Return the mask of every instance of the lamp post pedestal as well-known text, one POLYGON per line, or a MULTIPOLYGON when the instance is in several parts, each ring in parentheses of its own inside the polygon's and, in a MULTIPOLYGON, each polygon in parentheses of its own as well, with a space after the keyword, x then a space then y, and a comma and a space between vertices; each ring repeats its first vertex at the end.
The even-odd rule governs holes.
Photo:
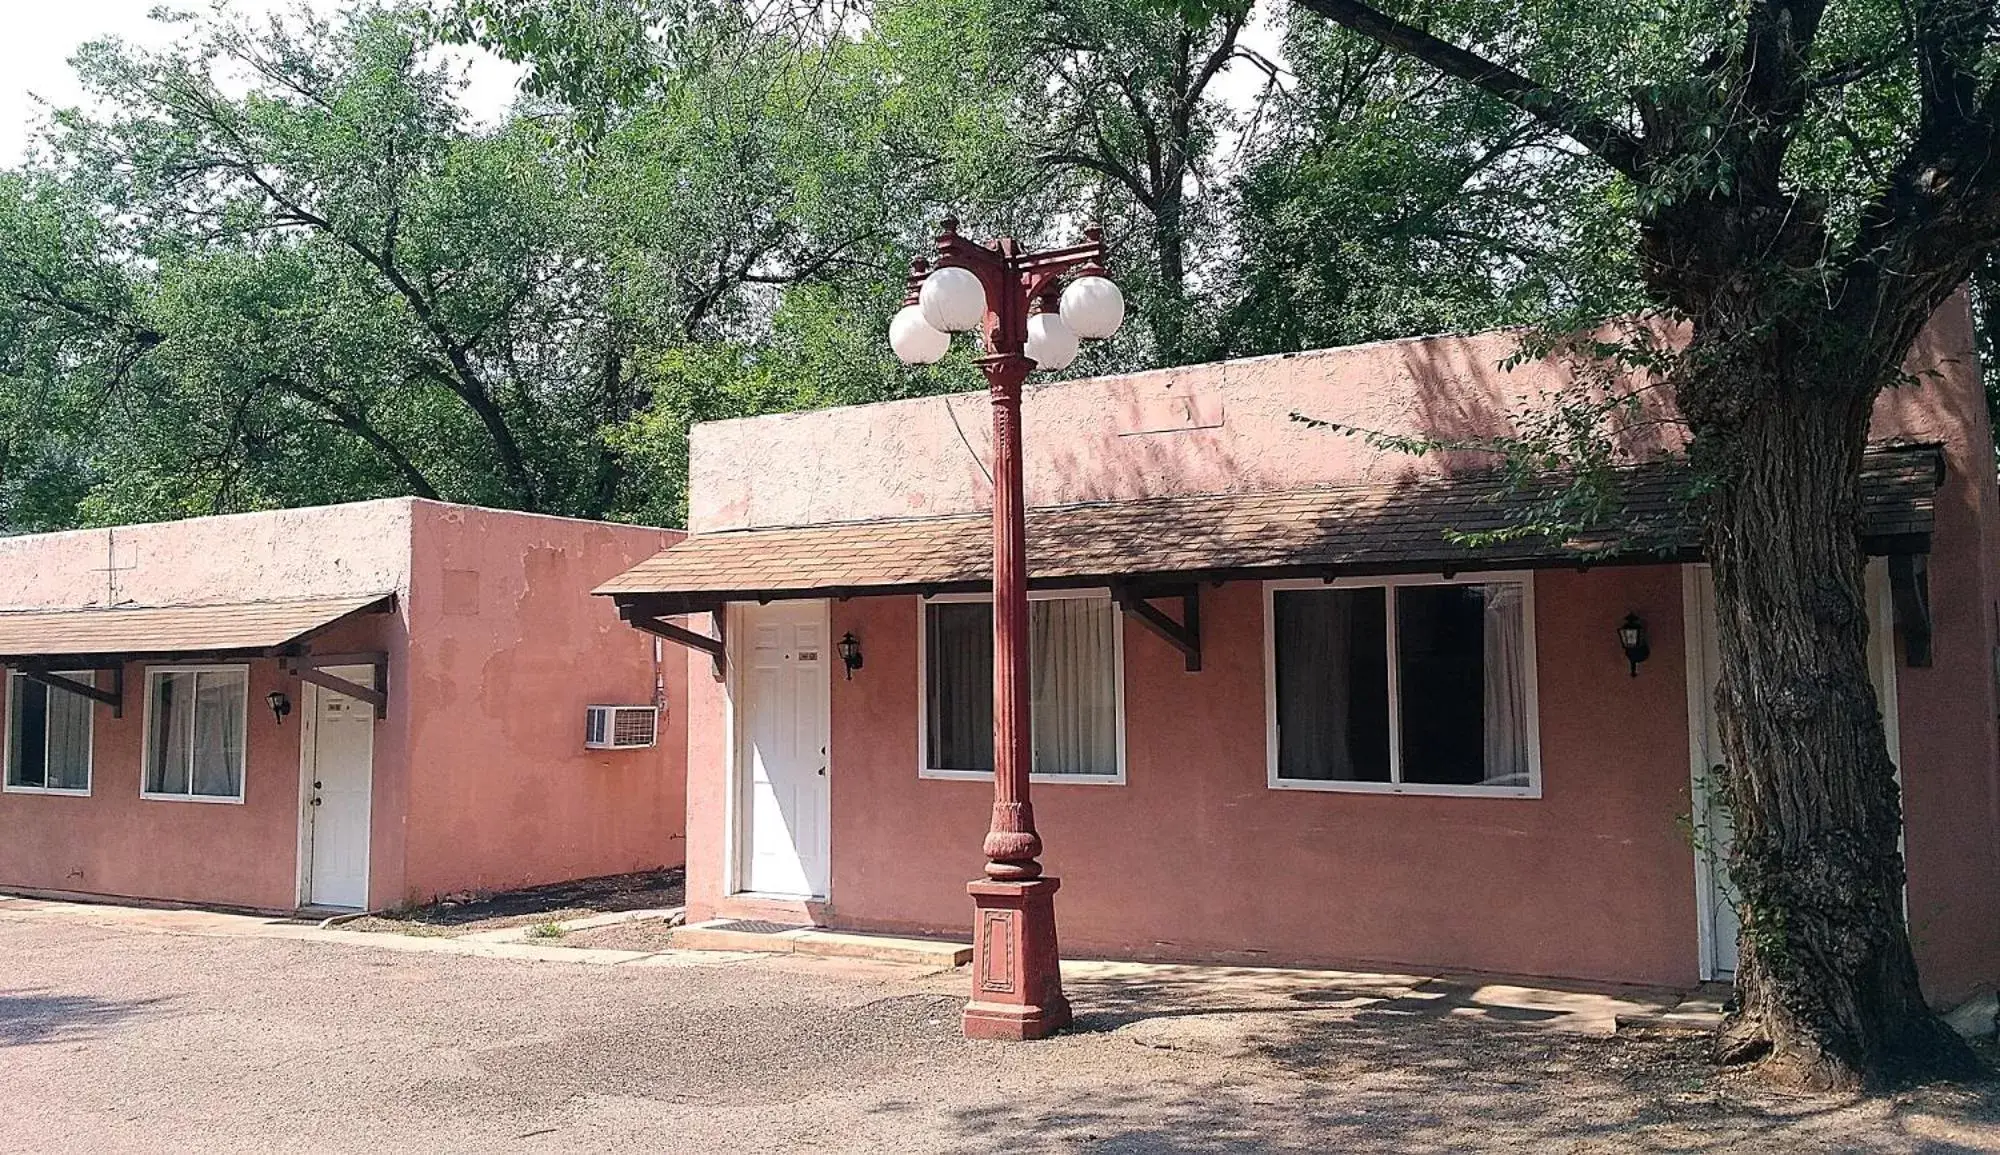
POLYGON ((1060 880, 1046 877, 1022 882, 975 880, 967 888, 975 903, 973 994, 963 1013, 963 1034, 970 1039, 1017 1041, 1046 1038, 1071 1024, 1070 1006, 1062 991, 1053 901, 1060 880))

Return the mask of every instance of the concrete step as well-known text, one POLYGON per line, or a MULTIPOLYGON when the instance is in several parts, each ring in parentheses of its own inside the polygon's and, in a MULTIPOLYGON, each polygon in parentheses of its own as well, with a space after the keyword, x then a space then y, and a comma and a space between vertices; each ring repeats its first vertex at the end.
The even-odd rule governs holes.
POLYGON ((830 930, 810 926, 774 927, 769 924, 748 924, 756 929, 744 929, 747 920, 717 920, 675 928, 669 941, 678 949, 788 953, 854 958, 955 969, 970 962, 973 953, 971 945, 944 941, 830 930))

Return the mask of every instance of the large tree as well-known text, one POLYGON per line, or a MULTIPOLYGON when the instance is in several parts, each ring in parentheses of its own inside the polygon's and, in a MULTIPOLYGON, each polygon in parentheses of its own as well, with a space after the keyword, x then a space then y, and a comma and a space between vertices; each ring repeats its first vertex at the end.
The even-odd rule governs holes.
POLYGON ((1718 1044, 1724 1060, 1764 1059, 1775 1076, 1810 1087, 1840 1087, 1974 1069, 1973 1055, 1925 1004, 1903 915, 1899 791, 1867 669, 1857 472, 1877 394, 1898 381, 1917 333, 2000 239, 2000 84, 1996 84, 1994 4, 1980 0, 1913 0, 1900 4, 1787 0, 1511 5, 1505 29, 1431 22, 1421 6, 1297 0, 1297 5, 1513 105, 1588 151, 1630 186, 1642 281, 1652 304, 1687 323, 1688 343, 1662 367, 1691 435, 1690 456, 1707 479, 1703 540, 1715 577, 1722 669, 1718 699, 1735 836, 1730 863, 1745 922, 1737 1003, 1718 1044))

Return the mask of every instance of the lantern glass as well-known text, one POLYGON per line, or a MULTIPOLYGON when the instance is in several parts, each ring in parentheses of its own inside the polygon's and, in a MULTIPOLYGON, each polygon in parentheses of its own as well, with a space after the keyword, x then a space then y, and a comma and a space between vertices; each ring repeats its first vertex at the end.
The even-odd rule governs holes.
POLYGON ((950 349, 950 335, 931 326, 917 305, 909 305, 902 308, 894 317, 889 328, 889 340, 894 353, 903 363, 913 365, 932 364, 942 359, 950 349))
POLYGON ((1064 369, 1074 361, 1079 351, 1079 339, 1059 314, 1043 312, 1030 316, 1028 323, 1028 332, 1024 353, 1042 369, 1053 371, 1064 369))
POLYGON ((1063 320, 1076 336, 1087 339, 1103 339, 1114 335, 1122 325, 1125 309, 1122 293, 1114 283, 1105 277, 1091 275, 1079 278, 1064 289, 1060 299, 1060 313, 1063 320))
POLYGON ((934 270, 925 277, 919 290, 919 304, 923 318, 931 328, 947 333, 973 330, 978 327, 986 312, 985 290, 978 277, 967 269, 951 266, 934 270))

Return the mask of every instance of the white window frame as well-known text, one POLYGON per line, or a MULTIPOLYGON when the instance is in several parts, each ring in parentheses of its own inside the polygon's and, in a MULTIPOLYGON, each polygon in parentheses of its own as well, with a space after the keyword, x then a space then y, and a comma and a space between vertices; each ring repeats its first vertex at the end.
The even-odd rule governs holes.
POLYGON ((249 664, 214 664, 210 665, 173 665, 149 667, 143 672, 144 702, 140 757, 140 796, 143 800, 208 804, 243 805, 247 794, 248 760, 251 731, 249 705, 251 672, 249 664), (244 738, 238 769, 238 791, 234 797, 192 793, 192 772, 189 781, 189 793, 151 792, 146 787, 149 780, 154 737, 153 724, 155 678, 174 674, 223 673, 243 672, 243 698, 244 738))
MULTIPOLYGON (((88 718, 86 753, 86 783, 82 789, 15 785, 10 782, 13 753, 11 742, 16 679, 25 684, 32 680, 20 671, 11 670, 6 672, 5 725, 0 728, 0 792, 76 797, 90 797, 94 783, 95 702, 91 701, 88 718)), ((51 671, 95 687, 95 671, 51 671)), ((53 687, 47 687, 47 692, 53 694, 70 692, 53 687)), ((44 739, 45 774, 46 780, 47 735, 44 739)))
POLYGON ((1275 790, 1492 798, 1539 799, 1542 795, 1535 605, 1533 571, 1506 571, 1461 574, 1452 576, 1418 575, 1342 578, 1329 582, 1314 578, 1265 581, 1263 599, 1265 666, 1265 706, 1267 741, 1267 786, 1275 790), (1412 783, 1401 782, 1401 701, 1396 612, 1394 590, 1409 586, 1515 584, 1522 590, 1523 636, 1529 783, 1526 787, 1412 783), (1284 590, 1326 590, 1384 588, 1385 602, 1391 781, 1377 782, 1289 779, 1280 777, 1276 688, 1275 593, 1284 590))
MULTIPOLYGON (((919 779, 941 780, 992 781, 992 771, 941 769, 928 766, 928 605, 954 602, 991 604, 992 596, 980 593, 940 594, 917 598, 917 758, 919 779)), ((1126 747, 1125 623, 1123 613, 1113 606, 1115 729, 1116 771, 1115 775, 1030 773, 1030 781, 1037 784, 1120 786, 1127 784, 1126 747)), ((1097 588, 1030 591, 1029 601, 1084 599, 1112 602, 1109 589, 1097 588)))

